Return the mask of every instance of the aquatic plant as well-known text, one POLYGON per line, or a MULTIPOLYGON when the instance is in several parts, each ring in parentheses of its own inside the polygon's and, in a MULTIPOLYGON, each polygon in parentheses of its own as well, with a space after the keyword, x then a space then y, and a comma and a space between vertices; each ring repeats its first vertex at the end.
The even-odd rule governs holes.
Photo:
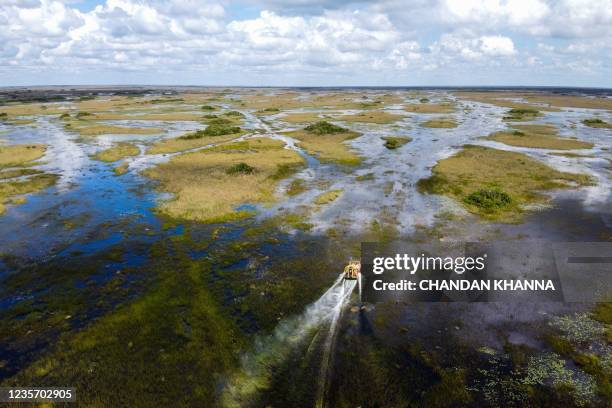
POLYGON ((278 164, 276 172, 270 177, 275 180, 279 180, 284 179, 290 176, 296 172, 302 167, 301 165, 289 164, 278 164))
POLYGON ((496 189, 480 189, 480 190, 473 192, 463 199, 467 204, 471 204, 483 209, 495 209, 507 207, 508 205, 512 204, 512 198, 506 193, 496 189))
POLYGON ((600 338, 605 335, 605 328, 603 324, 595 320, 591 319, 588 313, 577 313, 572 315, 562 316, 553 318, 550 323, 551 326, 557 328, 563 332, 568 340, 576 342, 587 342, 599 337, 600 338))
POLYGON ((245 116, 244 114, 238 111, 230 111, 225 113, 224 114, 224 115, 232 117, 237 117, 244 118, 245 116))
POLYGON ((342 194, 343 190, 341 189, 337 189, 335 190, 331 190, 327 192, 321 194, 315 198, 314 203, 318 205, 322 205, 327 204, 334 201, 342 194))
POLYGON ((231 175, 240 174, 252 174, 255 170, 255 168, 251 166, 244 162, 240 162, 226 170, 226 173, 231 175))
POLYGON ((75 117, 78 119, 81 119, 86 117, 95 116, 92 113, 83 111, 78 111, 75 117))
POLYGON ((381 138, 385 141, 384 145, 386 148, 391 150, 396 149, 411 141, 412 139, 408 137, 383 137, 381 138))
POLYGON ((211 111, 217 109, 213 106, 209 105, 204 105, 200 108, 203 110, 211 111))
POLYGON ((63 120, 67 120, 70 119, 70 114, 68 113, 64 113, 59 116, 59 119, 63 120))
POLYGON ((595 395, 596 386, 595 382, 591 376, 580 371, 574 371, 570 370, 566 367, 566 363, 557 353, 547 353, 537 356, 531 357, 529 361, 523 383, 530 385, 546 385, 552 383, 553 386, 571 386, 575 400, 577 406, 582 406, 586 405, 591 401, 595 395))
POLYGON ((582 121, 583 124, 590 127, 597 128, 612 128, 612 124, 609 123, 598 118, 595 118, 591 119, 586 119, 582 121))
POLYGON ((0 120, 4 120, 8 118, 8 114, 5 112, 0 112, 0 120))
POLYGON ((287 188, 286 193, 286 194, 290 196, 294 196, 300 194, 305 191, 306 191, 306 187, 304 185, 304 181, 300 179, 296 179, 291 182, 287 188))
POLYGON ((330 123, 326 121, 320 121, 313 124, 306 126, 304 130, 318 135, 322 135, 338 133, 343 133, 347 131, 347 129, 330 123))

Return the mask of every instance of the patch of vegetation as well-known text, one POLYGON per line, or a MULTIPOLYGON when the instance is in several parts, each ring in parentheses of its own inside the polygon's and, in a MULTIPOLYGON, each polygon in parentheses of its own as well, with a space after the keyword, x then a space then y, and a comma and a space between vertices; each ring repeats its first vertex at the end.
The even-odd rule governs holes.
POLYGON ((8 114, 5 112, 0 112, 0 120, 3 121, 7 119, 8 119, 8 114))
POLYGON ((498 132, 489 135, 487 139, 492 140, 513 146, 521 147, 565 150, 578 149, 588 149, 593 147, 593 143, 566 138, 559 137, 557 128, 551 125, 514 125, 515 130, 498 132))
MULTIPOLYGON (((80 390, 79 403, 88 406, 156 406, 160 405, 209 406, 216 398, 216 383, 238 364, 241 350, 245 345, 245 338, 234 317, 224 308, 214 286, 210 284, 211 266, 206 262, 194 262, 185 254, 189 245, 169 242, 164 245, 154 245, 152 251, 159 258, 151 268, 157 282, 147 287, 148 291, 132 301, 114 306, 112 312, 97 318, 81 330, 68 331, 57 340, 54 347, 14 377, 3 382, 3 386, 25 383, 40 385, 68 381, 80 390), (157 264, 163 264, 166 271, 161 271, 157 264), (187 369, 191 374, 185 375, 187 369)), ((117 292, 122 293, 123 282, 118 275, 105 289, 110 294, 117 292)), ((66 304, 54 305, 54 318, 64 324, 66 304)), ((76 298, 85 302, 80 292, 76 298)), ((35 309, 29 317, 37 314, 35 309)), ((74 308, 73 303, 67 305, 74 308)))
POLYGON ((234 110, 235 111, 229 111, 223 114, 230 117, 240 118, 244 118, 246 116, 242 113, 234 110))
POLYGON ((179 102, 184 102, 184 99, 182 98, 160 98, 156 99, 152 99, 145 102, 145 103, 156 104, 170 103, 179 102))
POLYGON ((119 176, 127 173, 129 166, 129 164, 125 161, 122 162, 114 168, 114 172, 116 176, 119 176))
MULTIPOLYGON (((359 136, 359 134, 331 124, 332 133, 324 133, 320 134, 315 132, 319 131, 326 132, 331 128, 326 125, 321 125, 310 128, 316 131, 299 130, 285 133, 286 135, 299 140, 299 146, 305 149, 308 153, 316 156, 321 162, 331 162, 340 164, 353 166, 360 163, 360 159, 344 142, 359 136), (338 129, 342 129, 341 133, 338 129)), ((319 122, 323 124, 328 122, 319 122)))
POLYGON ((37 174, 43 173, 39 170, 27 168, 20 168, 18 169, 12 169, 0 171, 0 180, 3 180, 37 174))
POLYGON ((563 157, 572 158, 591 158, 595 157, 594 155, 586 154, 581 154, 570 152, 551 152, 550 155, 563 157))
POLYGON ((221 136, 206 136, 200 133, 194 132, 175 138, 160 140, 152 144, 152 146, 147 150, 146 154, 159 154, 170 153, 188 150, 205 146, 216 143, 220 143, 227 142, 240 136, 245 132, 221 136))
POLYGON ((59 117, 60 120, 69 120, 71 117, 69 113, 62 113, 59 117))
POLYGON ((295 173, 303 167, 301 165, 291 164, 279 164, 277 167, 276 172, 270 177, 274 180, 281 180, 287 178, 295 173))
POLYGON ((200 108, 203 110, 207 111, 211 111, 216 110, 216 107, 209 105, 204 105, 200 108))
POLYGON ((258 115, 271 115, 277 113, 279 113, 281 110, 277 108, 273 107, 269 107, 255 111, 255 114, 258 115))
POLYGON ((297 213, 287 213, 279 216, 278 221, 280 224, 288 227, 302 231, 309 231, 313 226, 312 224, 307 222, 307 217, 305 214, 297 213))
POLYGON ((409 112, 428 114, 445 113, 450 113, 454 112, 455 108, 454 104, 443 103, 439 104, 431 103, 423 103, 419 104, 410 104, 404 105, 404 109, 409 112))
POLYGON ((306 188, 303 180, 301 179, 296 179, 291 182, 287 188, 286 193, 287 195, 292 196, 298 195, 306 191, 306 188))
POLYGON ((369 123, 386 124, 395 122, 404 118, 403 116, 382 111, 369 111, 350 115, 335 116, 334 119, 347 122, 358 122, 369 123))
POLYGON ((284 143, 266 138, 258 138, 252 140, 230 143, 174 157, 168 163, 164 163, 145 171, 145 175, 160 181, 159 190, 174 193, 174 199, 161 204, 160 211, 174 218, 210 222, 229 221, 246 217, 252 215, 247 212, 235 211, 236 206, 245 203, 269 203, 275 201, 274 194, 278 181, 273 177, 282 165, 294 166, 303 165, 304 159, 294 151, 284 149, 284 143), (227 173, 227 168, 246 163, 257 170, 250 173, 243 173, 241 178, 227 173))
POLYGON ((506 193, 497 189, 481 189, 471 193, 464 198, 464 202, 470 205, 474 205, 480 209, 488 211, 497 210, 508 207, 512 204, 512 198, 506 193))
POLYGON ((513 121, 520 121, 531 120, 537 117, 542 115, 537 109, 529 108, 511 108, 507 113, 507 115, 503 117, 504 120, 513 121))
POLYGON ((5 205, 10 204, 23 203, 24 200, 15 201, 15 196, 38 192, 55 184, 57 177, 56 175, 48 174, 38 174, 40 175, 35 175, 23 181, 9 181, 0 183, 0 215, 5 211, 5 205))
POLYGON ((229 119, 225 118, 221 118, 214 116, 216 117, 210 118, 206 120, 209 125, 228 125, 234 123, 229 119))
POLYGON ((578 185, 591 185, 592 179, 587 175, 561 172, 523 154, 478 146, 466 145, 463 150, 453 156, 439 161, 433 169, 431 177, 419 180, 418 185, 419 192, 447 195, 462 203, 470 211, 486 218, 507 222, 517 222, 525 210, 525 205, 545 202, 549 199, 540 193, 541 190, 572 187, 578 185))
POLYGON ((457 127, 457 122, 451 119, 433 119, 422 123, 421 125, 424 127, 433 128, 453 128, 457 127))
POLYGON ((95 116, 94 114, 89 112, 83 111, 78 111, 75 116, 77 119, 81 119, 88 118, 95 116))
POLYGON ((431 101, 427 98, 422 98, 418 101, 423 104, 428 103, 431 101))
POLYGON ((94 159, 106 162, 114 162, 118 161, 127 157, 139 155, 140 151, 138 147, 130 143, 125 142, 121 142, 109 148, 99 152, 94 155, 94 159))
POLYGON ((240 133, 241 132, 241 128, 237 126, 231 126, 223 124, 212 124, 202 131, 195 132, 196 134, 200 134, 203 136, 220 136, 224 135, 240 133))
POLYGON ((612 302, 605 302, 603 303, 598 303, 594 309, 592 313, 592 318, 604 324, 605 326, 605 332, 608 343, 612 343, 612 302))
POLYGON ((65 126, 67 130, 73 131, 78 133, 82 136, 94 136, 106 134, 138 134, 140 135, 155 134, 163 133, 163 129, 151 127, 141 127, 121 126, 102 124, 94 121, 65 120, 65 126))
POLYGON ((382 137, 381 139, 385 141, 384 145, 386 148, 391 150, 396 149, 408 143, 412 140, 410 137, 382 137))
POLYGON ((592 119, 586 119, 582 121, 583 124, 590 127, 597 128, 601 128, 612 129, 612 124, 609 123, 598 118, 594 118, 592 119))
POLYGON ((314 203, 318 205, 322 205, 330 203, 334 201, 342 194, 343 190, 341 189, 337 189, 335 190, 331 190, 321 194, 315 198, 314 203))
POLYGON ((339 133, 343 133, 347 132, 347 129, 330 123, 326 121, 320 121, 313 124, 306 126, 304 130, 311 133, 319 135, 326 135, 339 133))
POLYGON ((96 113, 95 120, 129 120, 150 121, 148 120, 157 121, 198 121, 201 119, 201 115, 189 112, 152 113, 140 112, 137 114, 133 114, 130 112, 123 112, 100 112, 96 113))
POLYGON ((460 369, 449 368, 437 370, 441 380, 428 390, 424 397, 424 406, 431 407, 441 407, 464 406, 471 402, 471 396, 467 387, 466 374, 466 370, 460 369))
POLYGON ((46 146, 42 144, 15 144, 13 145, 0 145, 0 169, 10 167, 15 167, 28 165, 32 162, 43 157, 46 150, 46 146))
POLYGON ((356 176, 355 179, 356 181, 360 182, 374 180, 375 178, 374 173, 367 173, 367 174, 356 176))
POLYGON ((241 162, 232 166, 226 170, 226 173, 230 175, 245 174, 252 174, 255 170, 255 168, 243 162, 241 162))
POLYGON ((279 120, 290 123, 309 123, 314 122, 321 121, 321 113, 317 112, 298 112, 294 113, 287 113, 280 117, 279 120))

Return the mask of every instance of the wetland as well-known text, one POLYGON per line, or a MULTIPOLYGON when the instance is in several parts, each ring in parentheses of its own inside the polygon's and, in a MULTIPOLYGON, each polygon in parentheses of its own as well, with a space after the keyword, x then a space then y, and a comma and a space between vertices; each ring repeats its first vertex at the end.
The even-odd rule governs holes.
POLYGON ((612 303, 361 303, 354 282, 341 282, 339 276, 349 259, 359 259, 361 242, 574 242, 612 242, 611 97, 586 91, 518 90, 263 88, 192 88, 83 89, 34 92, 36 101, 12 88, 0 106, 0 377, 1 386, 75 386, 81 406, 148 406, 291 407, 408 406, 456 407, 541 406, 605 407, 612 401, 612 303))

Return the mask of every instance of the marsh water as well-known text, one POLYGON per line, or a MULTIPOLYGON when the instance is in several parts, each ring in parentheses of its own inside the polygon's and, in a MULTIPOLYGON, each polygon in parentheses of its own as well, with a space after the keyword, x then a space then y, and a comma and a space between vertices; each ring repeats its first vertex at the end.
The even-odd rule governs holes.
MULTIPOLYGON (((198 122, 118 121, 124 126, 150 126, 164 129, 159 135, 106 135, 86 139, 66 130, 55 116, 39 116, 29 125, 0 125, 0 138, 6 143, 42 143, 48 146, 45 156, 35 167, 60 176, 53 187, 27 197, 26 203, 9 207, 0 219, 0 314, 3 342, 0 346, 0 378, 8 379, 54 349, 57 340, 79 331, 147 292, 155 284, 157 267, 172 268, 172 262, 162 261, 155 248, 182 244, 190 262, 205 262, 212 267, 207 279, 246 337, 240 361, 232 371, 216 381, 219 401, 228 406, 251 404, 257 406, 336 406, 354 399, 339 396, 376 379, 371 364, 390 378, 405 376, 398 384, 410 381, 413 388, 423 390, 438 377, 403 350, 395 362, 391 351, 416 341, 448 358, 456 342, 473 342, 485 347, 503 349, 504 340, 542 349, 536 326, 551 315, 587 310, 587 306, 553 304, 511 309, 499 305, 403 307, 392 310, 370 306, 362 308, 353 286, 346 287, 337 277, 345 262, 375 219, 394 222, 400 235, 426 238, 434 226, 456 241, 526 237, 554 241, 606 241, 612 230, 612 199, 610 169, 611 130, 586 127, 580 121, 595 116, 612 123, 610 111, 571 108, 546 113, 532 123, 553 123, 562 134, 595 144, 580 157, 551 156, 553 150, 520 148, 482 139, 491 133, 509 127, 502 119, 506 109, 489 104, 456 99, 450 92, 435 91, 428 98, 450 100, 457 104, 456 113, 435 115, 404 112, 399 104, 386 106, 385 111, 405 115, 405 119, 392 124, 341 123, 362 135, 348 142, 364 160, 356 170, 350 172, 334 164, 321 162, 283 132, 298 127, 278 120, 266 124, 248 109, 235 108, 245 115, 246 138, 269 137, 280 140, 307 160, 304 169, 278 184, 278 203, 268 206, 243 202, 256 215, 245 221, 217 224, 172 220, 155 211, 159 203, 172 198, 141 172, 184 152, 150 155, 145 150, 150 143, 204 127, 198 122), (533 212, 517 225, 480 222, 456 202, 446 197, 418 193, 416 182, 431 175, 431 168, 440 160, 450 156, 469 143, 525 153, 559 170, 589 174, 598 182, 593 186, 551 192, 552 204, 533 212), (289 287, 293 294, 308 286, 294 301, 287 300, 286 313, 269 306, 262 290, 261 300, 249 298, 248 284, 270 270, 279 270, 275 276, 301 281, 289 287), (337 200, 315 211, 305 211, 310 231, 286 230, 266 226, 266 221, 283 212, 308 208, 315 197, 332 188, 345 191, 337 200), (91 155, 119 141, 134 141, 141 153, 128 159, 128 172, 117 177, 111 164, 95 160, 91 155), (393 151, 382 146, 381 135, 411 136, 412 141, 393 151), (421 123, 437 116, 456 119, 458 127, 450 129, 422 127, 421 123), (306 192, 288 197, 283 193, 295 178, 305 182, 306 192), (341 225, 344 237, 331 239, 324 232, 341 225), (235 300, 244 298, 261 309, 251 310, 235 300), (364 348, 369 360, 360 362, 356 348, 364 348), (265 232, 251 239, 250 231, 265 227, 265 232), (357 378, 367 368, 369 374, 357 378)), ((363 388, 357 395, 369 400, 363 388)))

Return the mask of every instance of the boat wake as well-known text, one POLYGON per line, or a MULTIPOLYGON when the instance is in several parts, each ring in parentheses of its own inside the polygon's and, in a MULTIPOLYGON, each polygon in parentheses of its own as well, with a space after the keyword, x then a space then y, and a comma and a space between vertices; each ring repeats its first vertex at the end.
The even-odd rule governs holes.
POLYGON ((242 357, 241 368, 229 379, 222 396, 222 405, 226 407, 241 407, 248 406, 255 402, 257 395, 268 388, 272 379, 274 369, 286 361, 292 351, 297 347, 304 344, 305 340, 322 327, 330 327, 325 334, 321 365, 320 377, 318 383, 317 405, 324 400, 330 360, 334 346, 338 322, 344 307, 348 303, 350 296, 356 285, 356 281, 346 281, 341 273, 328 290, 316 301, 308 306, 302 314, 282 320, 271 335, 256 339, 253 350, 242 357))

